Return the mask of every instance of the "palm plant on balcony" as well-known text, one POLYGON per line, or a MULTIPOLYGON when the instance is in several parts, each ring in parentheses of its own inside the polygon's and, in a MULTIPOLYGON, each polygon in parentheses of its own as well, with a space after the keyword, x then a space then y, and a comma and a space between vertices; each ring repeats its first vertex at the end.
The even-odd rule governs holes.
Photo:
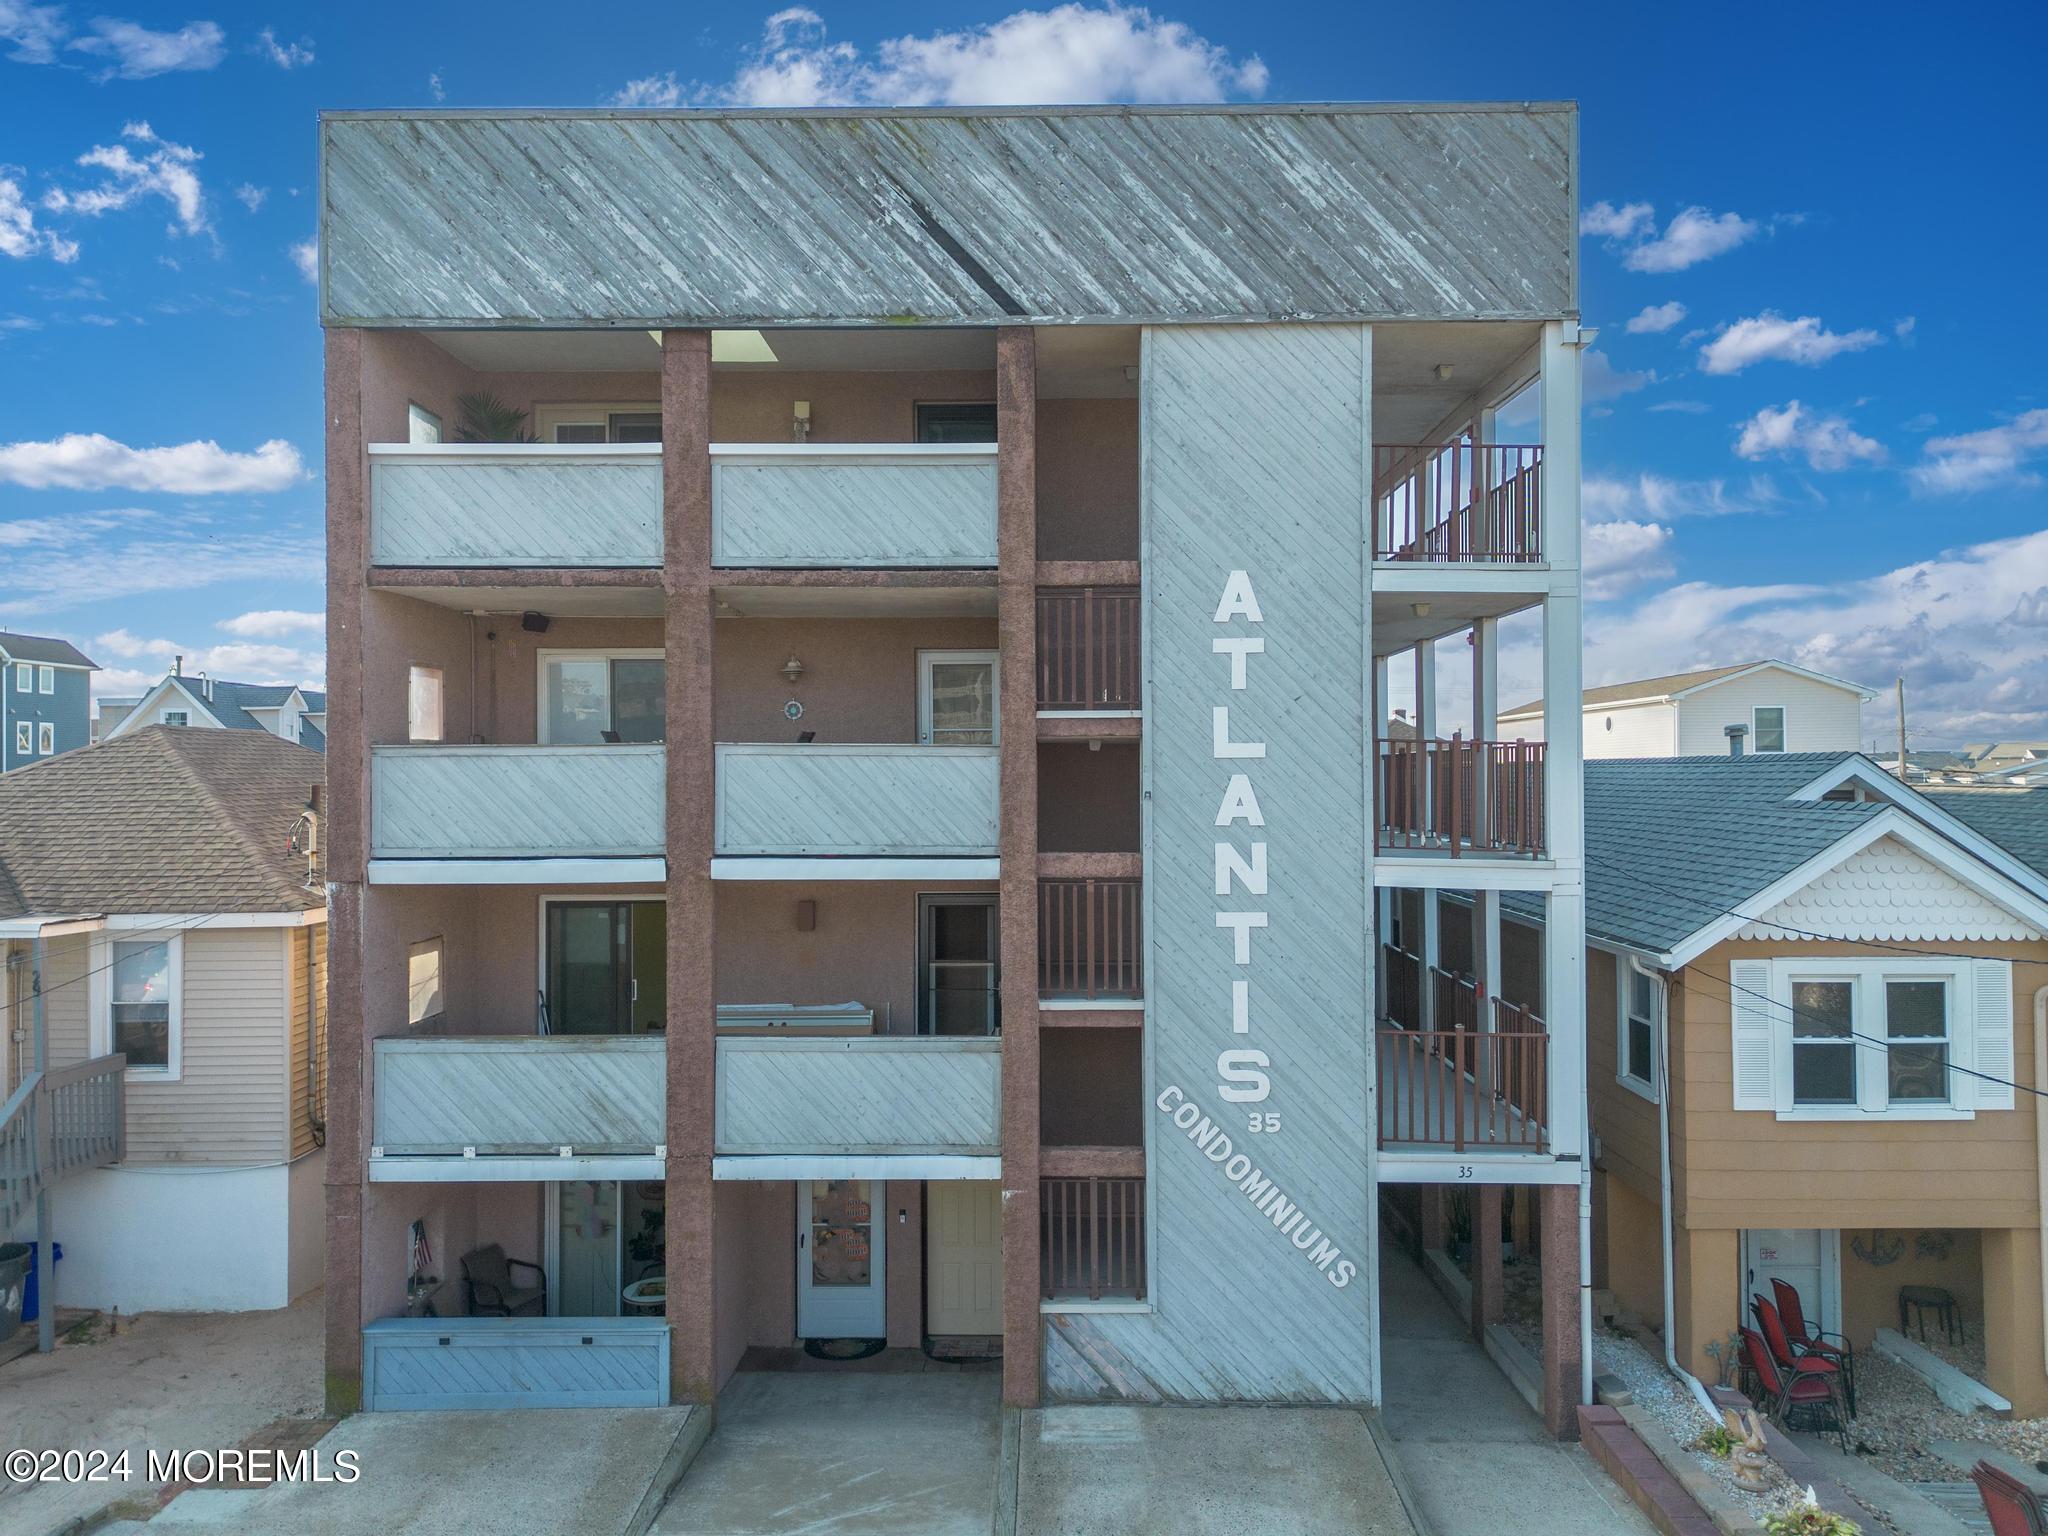
POLYGON ((527 412, 513 407, 490 391, 462 394, 457 401, 460 418, 457 439, 462 442, 481 443, 529 443, 538 440, 526 428, 527 412))

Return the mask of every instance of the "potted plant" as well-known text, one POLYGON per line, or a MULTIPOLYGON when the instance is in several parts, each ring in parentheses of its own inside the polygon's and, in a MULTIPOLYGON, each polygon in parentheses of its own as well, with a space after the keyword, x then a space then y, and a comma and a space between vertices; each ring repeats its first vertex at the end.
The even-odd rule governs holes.
POLYGON ((537 440, 526 428, 527 412, 513 407, 491 392, 483 391, 459 395, 457 402, 460 418, 457 441, 473 443, 530 443, 537 440))
POLYGON ((1808 1487, 1802 1500, 1789 1509, 1769 1514, 1762 1519, 1762 1526, 1769 1536, 1861 1536, 1861 1527, 1846 1517, 1821 1509, 1813 1487, 1808 1487))

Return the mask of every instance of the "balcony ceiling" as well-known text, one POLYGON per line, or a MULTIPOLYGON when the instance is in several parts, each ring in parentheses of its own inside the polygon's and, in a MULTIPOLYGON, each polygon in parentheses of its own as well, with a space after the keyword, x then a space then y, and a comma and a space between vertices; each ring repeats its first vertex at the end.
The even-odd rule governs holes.
POLYGON ((1375 656, 1389 655, 1408 649, 1421 641, 1457 635, 1470 628, 1478 618, 1499 618, 1537 605, 1542 598, 1525 593, 1433 593, 1422 603, 1429 611, 1421 616, 1414 612, 1418 599, 1410 594, 1383 591, 1375 588, 1372 598, 1372 648, 1375 656))
MULTIPOLYGON (((1542 329, 1536 324, 1494 322, 1387 324, 1373 326, 1373 436, 1376 442, 1410 444, 1432 441, 1435 429, 1478 390, 1510 388, 1516 380, 1502 376, 1536 347, 1542 329), (1438 380, 1434 368, 1447 362, 1453 368, 1449 380, 1438 380)), ((1498 441, 1536 442, 1534 419, 1501 421, 1498 441)))

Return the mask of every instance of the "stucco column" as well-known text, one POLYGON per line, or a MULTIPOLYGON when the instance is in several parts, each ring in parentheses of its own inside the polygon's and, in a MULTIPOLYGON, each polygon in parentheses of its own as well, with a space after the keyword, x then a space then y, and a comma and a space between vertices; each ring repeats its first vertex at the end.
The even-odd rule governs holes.
POLYGON ((715 1058, 714 892, 709 870, 713 846, 713 612, 711 591, 710 332, 664 331, 662 388, 665 658, 666 662, 667 1052, 666 1311, 671 1333, 670 1391, 674 1402, 713 1402, 717 1389, 714 1289, 716 1227, 712 1172, 715 1058))
POLYGON ((1504 1320, 1504 1288, 1502 1244, 1503 1186, 1488 1183, 1474 1190, 1470 1255, 1470 1309, 1469 1324, 1473 1337, 1483 1344, 1486 1327, 1504 1320))
POLYGON ((362 912, 367 854, 366 749, 363 704, 363 627, 367 570, 367 512, 362 400, 362 333, 336 327, 325 332, 325 468, 328 557, 326 602, 328 700, 324 842, 328 908, 328 1026, 325 1248, 325 1401, 328 1414, 353 1413, 361 1404, 363 1297, 362 1272, 368 1063, 362 999, 362 912))
POLYGON ((1983 1277, 1982 1298, 1988 1385, 2012 1402, 2016 1416, 2037 1417, 2048 1411, 2048 1368, 2044 1368, 2043 1274, 2039 1231, 2035 1228, 1985 1229, 1981 1234, 1983 1277))
POLYGON ((1580 1397, 1581 1323, 1579 1304, 1579 1252, 1578 1187, 1575 1183, 1542 1186, 1540 1194, 1542 1264, 1541 1321, 1542 1340, 1541 1389, 1542 1414, 1547 1428, 1556 1439, 1577 1439, 1576 1410, 1580 1397))
POLYGON ((1037 870, 1038 823, 1035 664, 1036 542, 1035 433, 1035 332, 1027 327, 1003 327, 997 333, 998 542, 998 615, 1001 658, 1000 982, 1003 1041, 1002 1088, 1002 1185, 1004 1284, 1004 1402, 1014 1405, 1035 1406, 1040 1394, 1039 1093, 1037 870))

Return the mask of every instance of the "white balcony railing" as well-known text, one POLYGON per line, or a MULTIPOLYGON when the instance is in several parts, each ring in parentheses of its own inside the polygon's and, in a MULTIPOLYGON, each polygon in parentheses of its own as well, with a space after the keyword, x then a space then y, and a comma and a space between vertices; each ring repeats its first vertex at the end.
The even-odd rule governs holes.
POLYGON ((721 1155, 865 1154, 997 1156, 1001 1137, 1001 1041, 995 1038, 873 1036, 823 1039, 723 1038, 717 1044, 715 1151, 721 1155))
POLYGON ((716 749, 716 851, 721 855, 916 857, 996 856, 999 814, 999 756, 994 746, 812 744, 719 744, 716 749))
POLYGON ((371 748, 371 854, 376 859, 600 857, 657 857, 665 852, 665 752, 659 745, 552 746, 542 745, 408 745, 371 748))
POLYGON ((711 446, 714 567, 994 567, 997 563, 996 449, 991 445, 868 444, 732 444, 711 446))
POLYGON ((515 567, 659 567, 663 562, 662 445, 449 444, 375 444, 370 446, 371 504, 369 564, 381 567, 474 568, 515 567))

